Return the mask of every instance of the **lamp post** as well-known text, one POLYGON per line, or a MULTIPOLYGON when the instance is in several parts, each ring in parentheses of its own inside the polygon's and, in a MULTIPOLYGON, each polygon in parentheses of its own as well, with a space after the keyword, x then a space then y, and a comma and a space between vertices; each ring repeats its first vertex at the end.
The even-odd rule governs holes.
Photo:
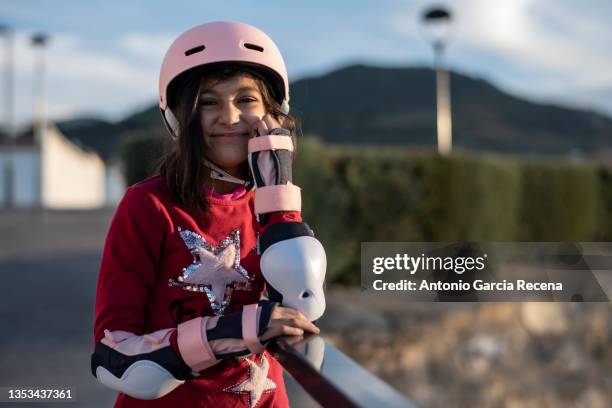
POLYGON ((444 61, 444 53, 449 37, 451 19, 451 13, 446 9, 442 7, 433 7, 426 10, 422 16, 422 22, 426 39, 432 44, 434 52, 434 62, 436 73, 437 138, 438 152, 444 156, 452 152, 452 126, 450 92, 450 77, 444 61))
POLYGON ((38 49, 35 62, 33 84, 33 95, 35 103, 33 122, 33 130, 35 142, 38 145, 40 153, 40 166, 38 190, 39 194, 39 204, 44 210, 46 195, 46 185, 44 181, 46 161, 45 158, 45 147, 47 127, 46 108, 46 86, 45 63, 45 47, 48 41, 48 36, 39 32, 31 37, 31 43, 34 49, 38 49))
POLYGON ((0 36, 4 37, 5 41, 5 58, 4 93, 3 97, 5 106, 5 121, 4 128, 6 139, 8 156, 5 162, 4 175, 4 189, 3 193, 6 206, 10 208, 14 206, 15 148, 16 144, 13 119, 14 119, 14 89, 13 85, 14 69, 14 43, 13 34, 10 28, 6 25, 0 25, 0 36))
POLYGON ((44 141, 44 133, 46 130, 46 86, 45 63, 45 59, 44 48, 49 38, 44 34, 39 34, 32 35, 31 40, 32 47, 39 49, 36 58, 34 73, 34 87, 33 91, 35 104, 34 119, 37 140, 41 145, 44 141))

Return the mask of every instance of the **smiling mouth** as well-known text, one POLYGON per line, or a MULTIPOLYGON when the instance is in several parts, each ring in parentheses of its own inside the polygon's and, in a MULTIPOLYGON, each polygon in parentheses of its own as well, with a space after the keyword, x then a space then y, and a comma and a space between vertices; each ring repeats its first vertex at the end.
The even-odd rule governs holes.
POLYGON ((229 133, 219 133, 210 135, 213 137, 222 138, 232 138, 245 137, 250 135, 247 133, 231 132, 229 133))

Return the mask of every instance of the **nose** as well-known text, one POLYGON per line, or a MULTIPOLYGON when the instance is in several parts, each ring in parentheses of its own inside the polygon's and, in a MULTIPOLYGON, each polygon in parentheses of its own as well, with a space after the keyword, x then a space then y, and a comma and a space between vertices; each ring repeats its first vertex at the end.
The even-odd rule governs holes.
POLYGON ((222 104, 219 120, 220 124, 227 126, 232 126, 238 124, 240 121, 240 111, 232 102, 229 102, 222 104))

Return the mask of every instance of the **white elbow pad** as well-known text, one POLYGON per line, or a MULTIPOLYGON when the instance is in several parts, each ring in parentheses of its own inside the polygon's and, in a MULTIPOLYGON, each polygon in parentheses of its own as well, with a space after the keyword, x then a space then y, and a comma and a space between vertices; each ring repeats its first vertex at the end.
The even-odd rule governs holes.
POLYGON ((262 252, 260 264, 263 276, 268 284, 271 300, 280 301, 282 305, 294 308, 300 311, 311 321, 315 321, 323 315, 326 306, 323 287, 326 270, 326 256, 324 248, 318 240, 312 236, 310 229, 303 223, 279 223, 269 227, 260 239, 260 248, 262 252), (291 234, 305 228, 310 233, 296 236, 291 234), (275 295, 283 299, 274 299, 275 295))
POLYGON ((130 332, 105 330, 105 337, 97 344, 91 359, 91 371, 101 384, 135 398, 147 400, 161 398, 182 384, 187 379, 191 377, 191 370, 172 349, 169 342, 169 338, 174 329, 167 329, 141 336, 137 336, 130 332))
POLYGON ((96 377, 101 384, 135 398, 147 400, 161 398, 185 382, 175 378, 172 374, 160 365, 150 360, 139 360, 130 365, 119 378, 112 374, 109 370, 102 366, 96 367, 96 377))

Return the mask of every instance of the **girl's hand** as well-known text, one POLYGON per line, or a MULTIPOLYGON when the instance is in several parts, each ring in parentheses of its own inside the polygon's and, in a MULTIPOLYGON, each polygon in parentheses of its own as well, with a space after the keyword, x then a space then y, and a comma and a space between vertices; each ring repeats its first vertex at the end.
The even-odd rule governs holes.
POLYGON ((276 306, 273 311, 268 326, 268 328, 260 338, 261 341, 266 341, 274 337, 285 335, 294 336, 299 336, 303 335, 305 330, 319 335, 320 330, 312 323, 300 312, 294 309, 278 306, 276 306))
POLYGON ((280 124, 271 114, 266 114, 261 120, 257 122, 257 129, 260 135, 267 135, 273 129, 277 128, 281 128, 280 124))
POLYGON ((268 135, 269 131, 273 129, 282 127, 280 123, 271 115, 267 113, 263 118, 256 116, 252 115, 248 115, 242 114, 242 118, 249 126, 250 133, 252 137, 256 136, 256 131, 258 131, 260 136, 268 135))

